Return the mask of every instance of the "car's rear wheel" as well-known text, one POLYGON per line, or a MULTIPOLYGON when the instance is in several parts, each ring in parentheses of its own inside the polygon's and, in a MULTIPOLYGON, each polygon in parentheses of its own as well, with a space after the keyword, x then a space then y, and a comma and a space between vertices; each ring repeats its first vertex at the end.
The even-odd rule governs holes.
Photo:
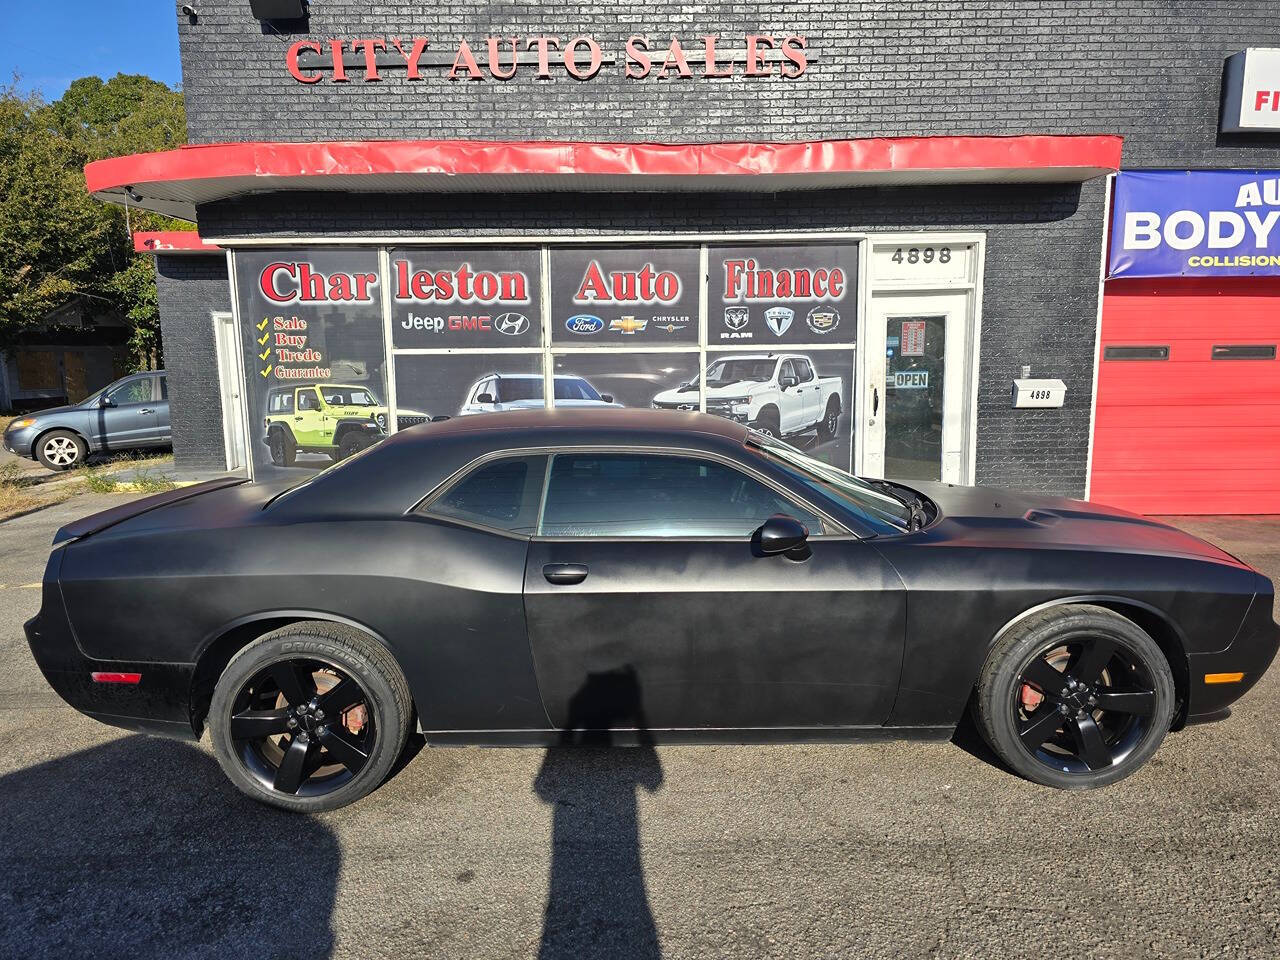
POLYGON ((817 431, 819 439, 825 442, 833 439, 836 435, 838 430, 840 414, 839 402, 833 397, 829 403, 823 418, 818 424, 817 431))
POLYGON ((87 451, 87 447, 84 441, 72 431, 64 430, 53 430, 40 437, 36 445, 37 458, 46 468, 57 471, 63 471, 79 465, 84 462, 87 451))
POLYGON ((218 681, 209 709, 209 725, 216 756, 228 778, 243 792, 259 801, 293 811, 316 812, 346 805, 368 794, 386 778, 405 745, 411 720, 410 694, 402 672, 384 647, 354 629, 329 623, 309 622, 291 625, 261 637, 237 653, 218 681))
POLYGON ((1083 604, 1058 607, 1028 617, 1000 639, 989 655, 978 683, 976 703, 977 725, 992 748, 1014 771, 1038 783, 1065 789, 1084 789, 1107 785, 1130 775, 1152 756, 1169 730, 1175 708, 1175 687, 1169 663, 1157 643, 1133 622, 1106 608, 1083 604))
POLYGON ((296 463, 297 447, 292 437, 285 430, 277 429, 272 431, 269 438, 269 447, 272 463, 278 466, 292 466, 296 463))

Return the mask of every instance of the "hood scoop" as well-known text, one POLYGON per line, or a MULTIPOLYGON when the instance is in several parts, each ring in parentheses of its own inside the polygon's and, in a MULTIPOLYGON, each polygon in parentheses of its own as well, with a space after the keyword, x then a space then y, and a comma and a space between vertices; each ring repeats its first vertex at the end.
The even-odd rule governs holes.
POLYGON ((1031 508, 1024 514, 1023 519, 1028 522, 1043 526, 1051 526, 1057 523, 1061 520, 1061 516, 1058 514, 1039 509, 1031 508))

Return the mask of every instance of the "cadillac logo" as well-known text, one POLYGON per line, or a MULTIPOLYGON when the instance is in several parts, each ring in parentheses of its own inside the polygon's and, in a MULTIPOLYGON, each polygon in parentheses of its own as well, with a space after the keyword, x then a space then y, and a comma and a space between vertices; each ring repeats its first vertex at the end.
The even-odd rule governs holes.
POLYGON ((794 310, 786 307, 771 307, 765 311, 765 321, 770 330, 778 337, 783 336, 791 326, 794 318, 794 310))
POLYGON ((528 331, 530 324, 528 318, 520 313, 509 312, 502 314, 495 318, 493 326, 501 333, 510 336, 519 336, 528 331))
POLYGON ((806 321, 810 329, 815 333, 825 335, 835 330, 840 321, 839 313, 834 307, 824 306, 818 306, 809 311, 806 321))
POLYGON ((724 308, 724 324, 730 330, 737 332, 743 330, 747 325, 749 321, 749 308, 741 306, 732 306, 724 308))

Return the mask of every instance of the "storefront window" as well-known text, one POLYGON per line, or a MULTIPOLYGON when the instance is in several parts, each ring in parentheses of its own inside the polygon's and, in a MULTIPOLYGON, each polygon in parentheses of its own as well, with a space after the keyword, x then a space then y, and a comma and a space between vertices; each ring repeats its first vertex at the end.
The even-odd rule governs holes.
POLYGON ((381 440, 388 415, 379 264, 376 249, 309 249, 301 250, 242 250, 235 253, 235 274, 245 362, 245 390, 254 473, 259 478, 317 470, 381 440))

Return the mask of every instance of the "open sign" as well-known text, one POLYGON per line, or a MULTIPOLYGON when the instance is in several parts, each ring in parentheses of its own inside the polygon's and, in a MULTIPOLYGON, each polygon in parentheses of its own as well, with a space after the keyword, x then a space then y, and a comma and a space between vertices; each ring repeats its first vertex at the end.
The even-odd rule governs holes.
POLYGON ((929 374, 927 370, 920 370, 910 369, 895 371, 893 375, 893 388, 898 389, 927 389, 929 384, 929 374))

